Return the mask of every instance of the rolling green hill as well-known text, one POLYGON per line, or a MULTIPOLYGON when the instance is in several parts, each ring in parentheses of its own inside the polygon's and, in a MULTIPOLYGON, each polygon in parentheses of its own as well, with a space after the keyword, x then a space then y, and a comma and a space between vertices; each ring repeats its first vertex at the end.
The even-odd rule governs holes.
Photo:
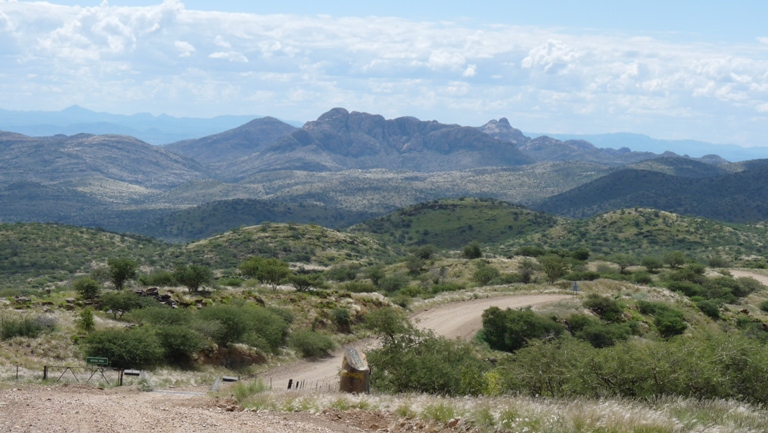
POLYGON ((673 213, 651 209, 636 208, 620 210, 581 220, 562 220, 556 227, 521 238, 516 238, 505 244, 501 250, 509 253, 522 246, 535 245, 551 248, 561 248, 574 249, 583 246, 598 254, 631 253, 640 255, 657 254, 672 250, 677 250, 697 257, 720 256, 734 259, 747 255, 755 254, 764 255, 768 252, 768 231, 763 224, 753 225, 733 224, 723 223, 703 218, 678 215, 673 213))
POLYGON ((0 287, 6 287, 22 285, 26 287, 40 288, 57 281, 67 280, 77 273, 88 273, 96 263, 106 262, 108 257, 128 257, 144 263, 155 262, 169 246, 166 244, 147 237, 121 235, 100 230, 53 224, 28 223, 30 224, 14 223, 16 224, 0 224, 0 287))
POLYGON ((310 203, 293 204, 264 200, 236 199, 212 202, 163 215, 135 229, 139 233, 167 241, 182 243, 209 237, 237 227, 257 225, 266 222, 288 222, 304 224, 310 223, 331 228, 341 228, 355 224, 375 216, 375 214, 359 211, 340 210, 310 203))
POLYGON ((555 226, 559 220, 554 217, 505 202, 491 199, 459 198, 461 199, 438 200, 407 207, 388 215, 371 220, 353 227, 349 231, 370 235, 385 242, 407 246, 431 244, 441 248, 459 248, 473 241, 485 244, 496 244, 514 237, 524 236, 543 231, 555 226))
POLYGON ((627 169, 618 171, 573 189, 546 199, 533 207, 538 210, 559 215, 577 218, 583 218, 618 209, 636 207, 653 208, 686 215, 691 215, 735 223, 756 222, 768 219, 768 166, 759 166, 754 168, 731 174, 705 178, 686 178, 645 170, 627 169))
POLYGON ((226 233, 182 246, 175 247, 168 251, 168 260, 184 260, 207 265, 216 268, 234 268, 244 261, 254 256, 267 256, 276 257, 286 261, 309 264, 328 265, 352 260, 359 261, 382 260, 390 259, 396 255, 394 249, 384 245, 370 238, 357 234, 344 233, 314 225, 264 223, 260 225, 236 229, 226 233))

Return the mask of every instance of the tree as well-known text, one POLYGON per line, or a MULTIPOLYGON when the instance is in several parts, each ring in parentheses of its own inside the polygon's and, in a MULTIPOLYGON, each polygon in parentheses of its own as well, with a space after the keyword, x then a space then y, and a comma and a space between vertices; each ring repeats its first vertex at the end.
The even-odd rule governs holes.
POLYGON ((254 257, 241 264, 239 269, 243 275, 250 278, 254 278, 258 280, 263 284, 268 284, 272 286, 273 290, 276 290, 278 284, 284 279, 290 275, 290 269, 288 263, 275 258, 270 258, 254 257))
POLYGON ((482 285, 486 285, 496 278, 499 278, 500 273, 497 269, 481 261, 480 260, 477 264, 476 270, 473 274, 473 280, 478 283, 482 285))
POLYGON ((642 266, 646 267, 647 270, 652 273, 656 270, 663 267, 663 263, 658 257, 654 256, 647 256, 642 259, 641 264, 642 266))
POLYGON ((570 256, 575 259, 581 261, 587 261, 590 255, 590 251, 587 248, 583 247, 582 247, 572 252, 570 256))
POLYGON ((672 268, 676 268, 682 266, 685 262, 686 259, 684 254, 679 251, 672 251, 664 255, 664 261, 672 268))
POLYGON ((196 292, 203 286, 212 284, 213 280, 213 273, 210 268, 202 265, 185 265, 177 268, 173 275, 175 281, 187 287, 190 292, 196 292))
POLYGON ((375 265, 370 267, 365 270, 365 275, 370 279, 373 284, 378 287, 380 282, 385 276, 382 265, 375 265))
POLYGON ((324 285, 324 280, 321 274, 313 273, 315 274, 294 274, 289 277, 290 284, 294 286, 297 291, 302 292, 307 291, 312 288, 322 288, 324 285))
POLYGON ((568 271, 568 264, 564 261, 562 257, 555 255, 548 255, 538 259, 541 265, 543 270, 547 276, 548 282, 553 283, 558 279, 566 275, 568 271))
POLYGON ((527 284, 531 282, 531 279, 538 267, 537 263, 527 257, 520 262, 519 267, 519 273, 521 277, 521 283, 527 284))
POLYGON ((125 312, 145 306, 149 302, 153 302, 144 297, 143 299, 134 293, 130 292, 109 292, 101 296, 100 301, 101 306, 106 310, 110 310, 115 319, 122 316, 125 312), (146 299, 147 301, 143 302, 146 299))
POLYGON ((82 298, 87 299, 93 299, 97 297, 101 288, 100 286, 94 279, 86 277, 78 279, 74 281, 73 286, 74 290, 79 293, 82 298))
POLYGON ((479 243, 475 241, 465 247, 462 252, 463 257, 469 259, 474 259, 481 258, 483 254, 479 243))
POLYGON ((110 279, 117 290, 122 290, 126 281, 135 277, 138 266, 137 262, 129 259, 121 258, 110 258, 108 261, 110 279))
POLYGON ((619 271, 623 274, 626 270, 627 267, 634 265, 636 261, 634 257, 628 254, 618 253, 619 254, 614 254, 609 257, 609 260, 615 263, 619 266, 619 271))

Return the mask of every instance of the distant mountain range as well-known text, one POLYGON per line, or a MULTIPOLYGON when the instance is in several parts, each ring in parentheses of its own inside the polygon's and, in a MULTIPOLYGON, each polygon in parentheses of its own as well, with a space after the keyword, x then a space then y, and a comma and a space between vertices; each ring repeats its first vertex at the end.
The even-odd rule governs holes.
POLYGON ((706 155, 717 155, 731 162, 736 162, 755 159, 768 158, 768 143, 760 143, 761 146, 753 147, 743 147, 731 144, 716 144, 694 140, 668 140, 652 138, 646 135, 629 133, 592 134, 558 134, 528 133, 532 138, 544 135, 561 140, 583 140, 591 143, 598 147, 619 149, 625 147, 640 152, 663 153, 669 151, 682 155, 687 155, 693 157, 702 157, 706 155))
MULTIPOLYGON (((268 220, 310 222, 339 227, 419 202, 452 197, 487 197, 517 203, 550 213, 579 218, 628 207, 647 207, 735 222, 768 220, 768 174, 764 160, 731 163, 718 156, 684 157, 667 150, 662 153, 598 146, 588 141, 526 136, 503 117, 476 128, 406 117, 386 120, 383 116, 335 108, 299 128, 271 117, 256 118, 199 138, 176 141, 160 148, 128 135, 75 134, 34 137, 11 132, 0 132, 0 222, 27 221, 50 221, 155 235, 167 240, 182 241, 211 235, 215 231, 268 220)), ((59 113, 75 120, 83 112, 100 115, 75 107, 59 113)), ((117 116, 123 121, 147 118, 146 127, 152 124, 153 115, 117 116)))
POLYGON ((60 111, 12 111, 0 109, 0 131, 10 131, 30 136, 74 135, 84 133, 99 135, 107 134, 129 135, 151 144, 158 145, 215 134, 241 125, 258 116, 219 116, 212 118, 192 118, 163 115, 156 116, 146 113, 130 115, 119 115, 92 111, 75 105, 60 111))

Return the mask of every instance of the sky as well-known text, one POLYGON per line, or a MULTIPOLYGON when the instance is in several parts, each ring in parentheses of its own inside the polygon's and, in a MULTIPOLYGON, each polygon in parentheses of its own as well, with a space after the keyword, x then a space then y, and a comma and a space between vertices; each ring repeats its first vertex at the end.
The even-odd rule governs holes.
POLYGON ((408 116, 474 126, 502 117, 523 131, 584 134, 632 132, 670 139, 691 139, 748 146, 768 146, 768 25, 768 2, 699 0, 623 2, 600 0, 412 1, 243 1, 159 0, 120 1, 56 0, 41 2, 0 0, 0 109, 57 111, 76 104, 92 110, 123 114, 142 112, 197 117, 224 115, 268 115, 292 121, 312 120, 335 106, 393 117, 408 116))

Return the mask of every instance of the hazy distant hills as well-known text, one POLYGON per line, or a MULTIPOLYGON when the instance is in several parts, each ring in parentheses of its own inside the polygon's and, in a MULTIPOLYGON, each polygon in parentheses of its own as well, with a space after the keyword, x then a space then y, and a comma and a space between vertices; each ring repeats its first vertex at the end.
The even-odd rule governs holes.
POLYGON ((768 165, 757 164, 752 168, 735 173, 706 177, 682 177, 649 170, 623 169, 544 200, 534 207, 538 210, 570 217, 582 218, 613 210, 637 207, 652 208, 687 215, 694 215, 729 222, 754 222, 768 219, 768 165))
POLYGON ((253 119, 256 116, 219 116, 212 118, 191 118, 162 115, 156 116, 146 113, 135 114, 129 116, 92 111, 75 105, 60 111, 20 111, 0 110, 0 130, 11 131, 30 136, 74 135, 84 133, 99 135, 108 134, 130 135, 151 144, 158 145, 206 136, 237 127, 253 119))
MULTIPOLYGON (((273 144, 278 140, 294 132, 297 128, 272 117, 266 117, 253 120, 241 126, 213 135, 193 140, 186 140, 166 145, 164 148, 180 155, 208 164, 231 163, 238 159, 251 155, 264 149, 273 144)), ((228 170, 225 166, 222 170, 228 170)))
MULTIPOLYGON (((646 207, 730 221, 758 221, 768 219, 768 165, 765 160, 730 163, 715 155, 693 159, 666 152, 661 155, 622 148, 599 147, 587 141, 539 137, 531 139, 503 118, 475 128, 407 117, 391 119, 336 107, 300 128, 270 117, 258 118, 196 138, 159 147, 130 136, 81 134, 35 137, 0 131, 0 221, 49 221, 151 235, 178 242, 201 238, 242 225, 253 225, 264 221, 314 223, 336 229, 422 202, 463 197, 490 198, 528 206, 546 212, 579 218, 626 207, 646 207)), ((434 240, 422 233, 402 233, 417 242, 434 240)), ((75 107, 61 113, 77 118, 83 112, 97 114, 75 107)), ((515 223, 502 225, 508 233, 518 233, 515 223)), ((472 234, 465 230, 456 239, 467 240, 472 234)), ((151 125, 153 116, 136 115, 151 125)))
POLYGON ((729 161, 735 162, 768 157, 768 143, 757 143, 760 147, 753 147, 747 148, 731 144, 716 144, 694 140, 673 140, 655 139, 643 134, 623 133, 597 134, 554 134, 528 133, 532 136, 546 135, 561 140, 585 140, 598 147, 618 149, 624 147, 630 148, 635 151, 644 152, 651 152, 660 154, 668 151, 672 151, 679 155, 688 155, 692 157, 702 157, 706 155, 718 155, 729 161))
POLYGON ((79 134, 74 136, 30 137, 18 134, 0 132, 0 185, 23 181, 49 183, 99 178, 149 188, 170 188, 186 182, 206 178, 204 166, 192 160, 128 136, 79 134))

